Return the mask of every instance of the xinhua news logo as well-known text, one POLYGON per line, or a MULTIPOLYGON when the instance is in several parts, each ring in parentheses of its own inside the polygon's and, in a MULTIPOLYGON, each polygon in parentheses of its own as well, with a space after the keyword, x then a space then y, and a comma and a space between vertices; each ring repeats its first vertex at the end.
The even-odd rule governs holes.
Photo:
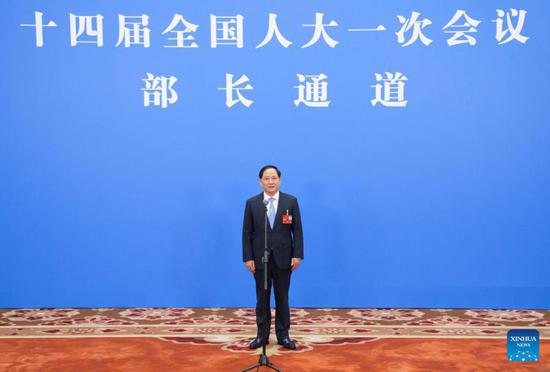
POLYGON ((514 330, 509 330, 507 336, 507 357, 508 361, 517 362, 537 362, 540 360, 539 349, 539 333, 537 330, 525 329, 518 329, 514 330))

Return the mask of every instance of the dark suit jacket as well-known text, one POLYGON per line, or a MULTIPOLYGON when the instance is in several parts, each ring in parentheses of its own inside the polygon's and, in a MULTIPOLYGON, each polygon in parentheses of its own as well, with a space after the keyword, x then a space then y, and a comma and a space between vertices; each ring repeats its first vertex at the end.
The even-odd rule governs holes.
MULTIPOLYGON (((291 260, 294 257, 303 259, 303 241, 301 217, 297 199, 291 195, 279 192, 279 198, 276 216, 273 228, 272 230, 268 221, 267 225, 267 232, 268 246, 273 252, 274 261, 278 268, 282 269, 286 269, 290 268, 291 260), (292 217, 292 224, 283 224, 282 219, 283 214, 286 214, 287 210, 292 217)), ((255 260, 256 269, 263 268, 261 260, 263 256, 265 239, 264 236, 265 224, 264 220, 265 208, 263 202, 264 192, 247 200, 244 213, 243 232, 243 261, 255 260)))

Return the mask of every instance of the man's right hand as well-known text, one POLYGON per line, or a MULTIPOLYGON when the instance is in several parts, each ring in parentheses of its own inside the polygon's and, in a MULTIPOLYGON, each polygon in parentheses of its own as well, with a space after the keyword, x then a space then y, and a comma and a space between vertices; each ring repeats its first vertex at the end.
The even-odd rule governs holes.
POLYGON ((255 272, 255 262, 254 260, 250 260, 245 262, 245 267, 246 265, 247 270, 253 273, 255 272))

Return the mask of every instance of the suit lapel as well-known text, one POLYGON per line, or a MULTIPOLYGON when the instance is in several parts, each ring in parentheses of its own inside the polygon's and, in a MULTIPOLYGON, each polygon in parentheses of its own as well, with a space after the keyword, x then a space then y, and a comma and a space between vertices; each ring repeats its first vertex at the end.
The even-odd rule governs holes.
MULTIPOLYGON (((264 221, 265 211, 265 207, 263 203, 264 198, 264 194, 263 192, 257 196, 256 201, 256 206, 258 209, 259 215, 262 216, 261 223, 263 227, 264 221)), ((269 222, 268 220, 267 227, 268 231, 272 230, 271 229, 269 222)))
POLYGON ((264 213, 263 196, 264 196, 263 193, 262 193, 258 195, 256 199, 256 203, 257 207, 260 212, 260 215, 264 213))
POLYGON ((279 198, 275 220, 273 226, 273 230, 275 230, 278 225, 282 220, 282 216, 286 211, 287 208, 286 199, 283 193, 279 191, 279 198))

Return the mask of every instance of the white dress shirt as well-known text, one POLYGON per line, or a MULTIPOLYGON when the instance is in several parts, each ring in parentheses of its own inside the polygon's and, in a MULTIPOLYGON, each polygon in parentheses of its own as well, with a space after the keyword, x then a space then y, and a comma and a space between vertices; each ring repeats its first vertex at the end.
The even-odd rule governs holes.
MULTIPOLYGON (((264 192, 264 200, 270 201, 269 200, 269 198, 274 198, 273 202, 273 206, 275 211, 275 216, 277 213, 278 204, 279 198, 279 190, 275 195, 271 196, 264 192)), ((269 203, 267 206, 267 207, 269 211, 270 206, 269 203)))

